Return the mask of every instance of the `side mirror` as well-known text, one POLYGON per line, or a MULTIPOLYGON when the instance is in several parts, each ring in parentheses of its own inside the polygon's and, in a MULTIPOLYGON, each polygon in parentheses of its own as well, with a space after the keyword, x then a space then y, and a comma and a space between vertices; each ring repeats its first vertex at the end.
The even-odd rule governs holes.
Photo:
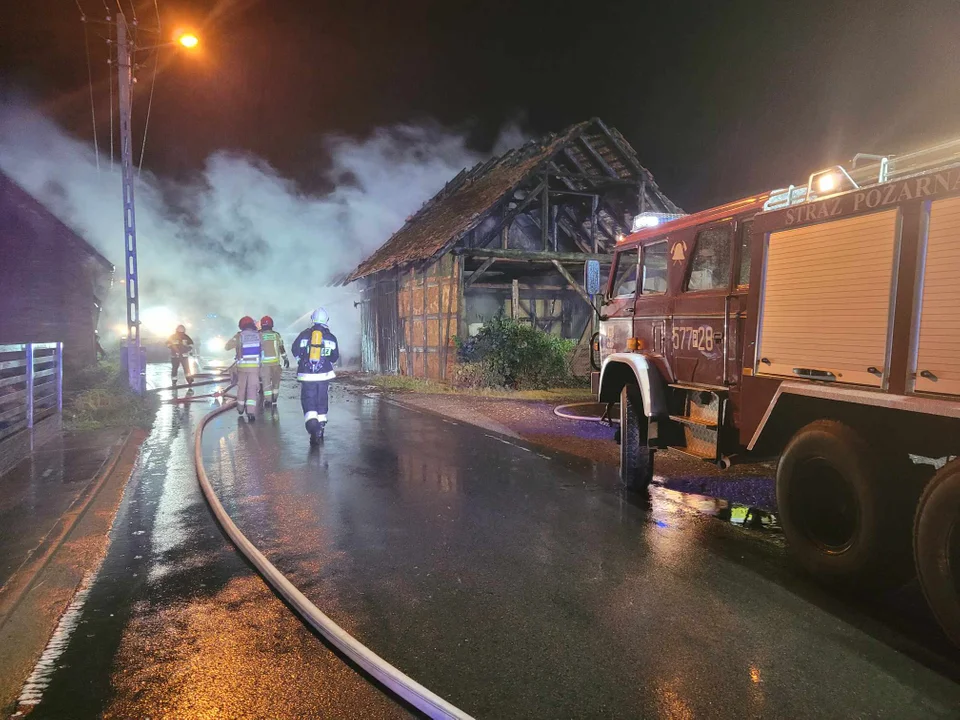
POLYGON ((584 267, 584 280, 583 284, 587 294, 593 296, 600 293, 601 282, 600 261, 592 259, 586 261, 584 267))

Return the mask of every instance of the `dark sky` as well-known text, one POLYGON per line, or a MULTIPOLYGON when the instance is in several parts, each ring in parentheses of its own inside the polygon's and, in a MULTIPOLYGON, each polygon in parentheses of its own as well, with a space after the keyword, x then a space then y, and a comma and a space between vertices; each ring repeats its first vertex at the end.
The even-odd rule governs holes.
MULTIPOLYGON (((175 174, 196 170, 211 151, 222 148, 250 150, 311 188, 317 174, 322 134, 336 132, 361 136, 379 125, 432 119, 468 133, 475 148, 487 151, 501 125, 518 117, 525 132, 538 135, 596 115, 625 134, 667 194, 689 211, 805 178, 810 171, 848 158, 857 151, 895 152, 960 134, 960 3, 955 0, 847 0, 791 2, 753 0, 524 2, 310 0, 157 0, 165 30, 192 23, 202 32, 203 53, 189 58, 168 49, 156 89, 146 164, 160 173, 175 174)), ((91 137, 83 29, 75 0, 4 0, 0 9, 0 76, 6 91, 26 92, 78 136, 91 137)), ((107 129, 107 74, 102 25, 89 27, 102 141, 107 129)), ((119 0, 78 0, 90 18, 100 20, 119 0)), ((151 65, 142 69, 137 97, 139 133, 148 94, 151 65)), ((152 0, 136 5, 141 26, 156 25, 152 0)))

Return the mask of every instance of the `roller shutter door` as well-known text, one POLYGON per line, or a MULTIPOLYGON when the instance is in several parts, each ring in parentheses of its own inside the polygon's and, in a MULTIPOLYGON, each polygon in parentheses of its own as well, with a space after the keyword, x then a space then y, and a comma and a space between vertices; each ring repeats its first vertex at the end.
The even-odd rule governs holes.
POLYGON ((950 198, 933 202, 931 206, 923 280, 923 290, 918 341, 915 389, 922 392, 960 394, 960 198, 950 198))
POLYGON ((899 223, 897 209, 771 233, 766 255, 757 374, 796 377, 810 376, 808 371, 833 374, 819 376, 840 382, 880 387, 886 362, 891 295, 899 223))

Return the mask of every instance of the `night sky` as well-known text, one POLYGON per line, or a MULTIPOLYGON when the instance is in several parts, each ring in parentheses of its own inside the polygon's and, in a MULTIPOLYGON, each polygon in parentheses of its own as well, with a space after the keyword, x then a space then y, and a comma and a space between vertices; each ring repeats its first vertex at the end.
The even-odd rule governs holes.
MULTIPOLYGON (((689 211, 805 178, 812 170, 847 159, 856 152, 897 152, 960 134, 960 4, 955 0, 792 2, 742 0, 685 2, 480 2, 269 0, 157 0, 166 37, 178 26, 194 26, 202 37, 202 53, 190 58, 166 49, 152 115, 145 164, 160 174, 176 176, 197 170, 211 151, 224 148, 251 151, 316 192, 324 133, 362 136, 379 126, 403 122, 437 122, 466 133, 475 149, 488 151, 501 126, 515 120, 532 137, 596 115, 625 134, 667 194, 689 211)), ((0 79, 5 95, 26 95, 79 137, 92 138, 83 27, 75 0, 5 0, 0 8, 0 79)), ((106 26, 88 24, 102 147, 107 141, 106 26)), ((137 133, 141 132, 153 65, 145 56, 137 96, 137 133)), ((118 0, 78 0, 90 19, 99 21, 118 0)), ((135 6, 141 27, 156 27, 154 7, 152 0, 135 6)), ((130 0, 120 0, 131 18, 130 0)))

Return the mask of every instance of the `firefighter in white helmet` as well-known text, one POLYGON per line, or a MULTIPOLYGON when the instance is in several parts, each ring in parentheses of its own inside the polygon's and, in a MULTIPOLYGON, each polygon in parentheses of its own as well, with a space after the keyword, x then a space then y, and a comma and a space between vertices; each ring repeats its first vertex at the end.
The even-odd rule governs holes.
POLYGON ((261 351, 261 336, 252 317, 244 316, 239 322, 239 332, 226 343, 226 350, 234 349, 236 353, 237 377, 237 410, 242 417, 245 413, 250 421, 255 421, 256 417, 260 379, 261 351))
POLYGON ((328 327, 329 317, 324 308, 319 308, 311 314, 312 326, 301 332, 294 342, 292 352, 298 360, 298 369, 297 378, 301 385, 301 403, 304 414, 305 425, 312 445, 318 444, 323 437, 327 420, 329 383, 335 377, 334 364, 340 359, 337 339, 328 327))

